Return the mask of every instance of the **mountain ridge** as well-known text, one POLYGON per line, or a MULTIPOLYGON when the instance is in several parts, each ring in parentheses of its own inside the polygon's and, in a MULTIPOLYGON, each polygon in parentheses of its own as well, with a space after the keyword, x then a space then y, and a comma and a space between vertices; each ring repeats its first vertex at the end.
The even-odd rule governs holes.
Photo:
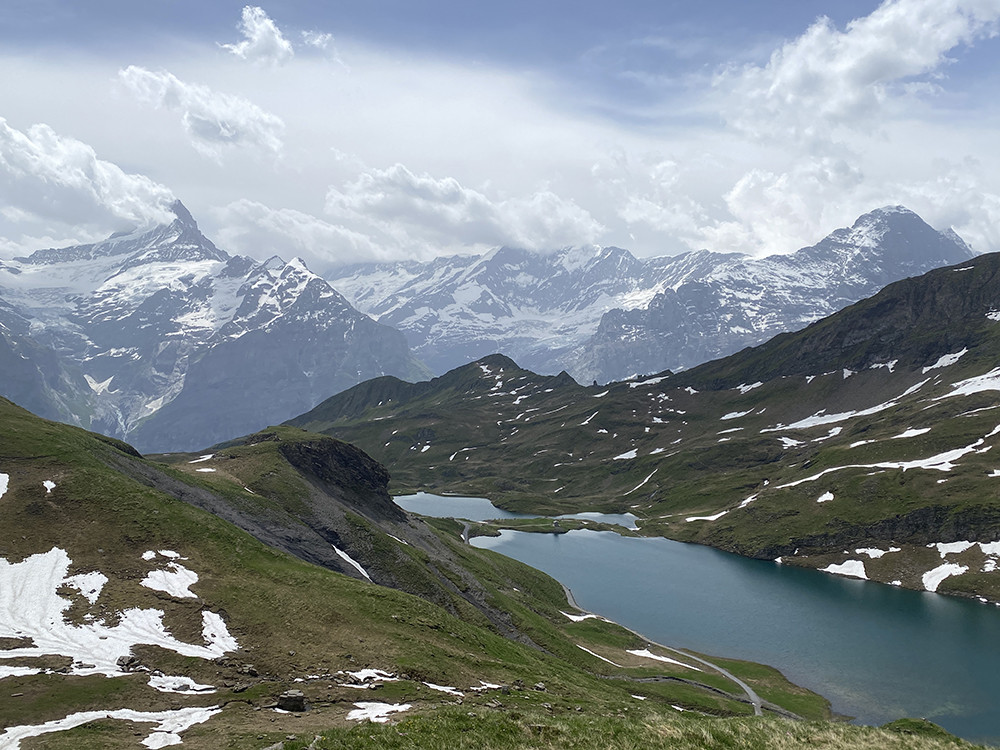
POLYGON ((438 374, 494 351, 503 351, 531 370, 553 374, 564 369, 580 382, 619 380, 635 374, 687 368, 760 342, 779 332, 799 328, 878 290, 889 282, 971 257, 972 252, 953 231, 936 232, 910 210, 892 205, 861 215, 852 227, 838 229, 822 241, 791 254, 760 258, 701 250, 670 257, 638 259, 620 248, 568 248, 546 256, 505 246, 481 256, 454 256, 421 263, 353 265, 327 275, 335 286, 364 311, 404 332, 412 349, 438 374))
POLYGON ((142 450, 187 449, 246 433, 286 417, 344 387, 385 372, 413 378, 427 372, 409 353, 401 335, 353 309, 340 294, 296 257, 287 263, 276 256, 262 262, 226 253, 204 236, 188 210, 178 201, 172 223, 117 234, 99 243, 40 251, 4 264, 0 271, 0 294, 11 321, 0 333, 18 350, 51 350, 43 366, 22 368, 20 402, 40 413, 135 441, 142 450), (54 358, 62 375, 56 380, 46 373, 54 358))

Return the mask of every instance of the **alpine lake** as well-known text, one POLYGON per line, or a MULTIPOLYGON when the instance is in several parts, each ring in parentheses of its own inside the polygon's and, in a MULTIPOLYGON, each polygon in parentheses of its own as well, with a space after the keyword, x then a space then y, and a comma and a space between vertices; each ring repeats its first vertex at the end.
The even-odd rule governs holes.
MULTIPOLYGON (((789 679, 828 698, 834 711, 862 724, 881 724, 904 716, 925 718, 968 740, 1000 745, 1000 608, 991 604, 921 592, 742 557, 702 546, 659 538, 625 537, 609 531, 574 530, 561 534, 532 533, 504 530, 499 537, 474 537, 471 545, 491 549, 544 571, 570 588, 579 606, 629 627, 653 641, 701 653, 765 663, 781 670, 789 679)), ((406 510, 428 516, 484 520, 527 516, 496 509, 487 499, 419 494, 394 498, 406 510)), ((573 516, 634 528, 635 516, 587 513, 573 516)))

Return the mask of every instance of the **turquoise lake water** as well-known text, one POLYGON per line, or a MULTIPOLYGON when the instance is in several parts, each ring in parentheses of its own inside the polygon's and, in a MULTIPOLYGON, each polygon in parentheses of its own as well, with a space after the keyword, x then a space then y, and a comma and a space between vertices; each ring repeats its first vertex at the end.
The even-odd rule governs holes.
MULTIPOLYGON (((499 538, 479 537, 472 540, 474 546, 496 550, 548 573, 569 587, 581 606, 630 627, 656 641, 709 654, 746 659, 775 666, 794 682, 828 697, 836 711, 863 723, 880 724, 903 716, 924 717, 967 739, 1000 745, 1000 607, 930 593, 914 591, 736 556, 705 547, 656 538, 625 538, 613 533, 583 530, 559 535, 504 531, 499 538)), ((454 516, 455 499, 424 495, 415 511, 428 515, 454 516)), ((509 514, 492 509, 493 518, 509 514)))

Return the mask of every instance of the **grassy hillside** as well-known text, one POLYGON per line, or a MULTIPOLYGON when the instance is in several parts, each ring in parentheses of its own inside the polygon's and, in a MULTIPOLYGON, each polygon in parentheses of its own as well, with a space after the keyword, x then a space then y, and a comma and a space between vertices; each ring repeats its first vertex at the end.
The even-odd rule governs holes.
POLYGON ((394 489, 456 492, 485 496, 506 509, 546 513, 628 510, 641 517, 640 533, 708 544, 745 555, 818 568, 909 587, 1000 600, 1000 470, 994 448, 998 443, 1000 375, 993 369, 1000 356, 1000 256, 992 255, 894 284, 879 294, 799 332, 690 371, 605 386, 582 387, 564 378, 541 378, 501 356, 488 357, 427 383, 410 386, 383 377, 334 397, 290 423, 357 443, 391 470, 394 489))
POLYGON ((5 529, 0 552, 0 679, 9 698, 0 702, 0 747, 22 747, 122 748, 160 742, 173 731, 191 748, 374 746, 406 740, 409 747, 595 747, 623 746, 690 746, 712 736, 723 746, 737 736, 744 747, 775 747, 776 737, 813 737, 860 747, 942 747, 941 739, 783 718, 829 719, 828 704, 763 666, 726 660, 724 669, 762 696, 765 716, 754 718, 751 697, 732 679, 685 654, 655 645, 612 623, 585 616, 570 606, 558 582, 508 558, 461 543, 461 526, 445 519, 428 523, 385 504, 384 470, 347 445, 293 428, 274 428, 209 454, 142 459, 124 444, 35 417, 0 400, 0 528, 5 529), (333 543, 355 562, 334 554, 349 576, 261 542, 267 535, 306 555, 333 543), (392 715, 398 727, 359 726, 349 717, 369 702, 409 709, 392 715), (303 713, 279 713, 276 699, 289 688, 301 690, 311 709, 303 713), (33 737, 46 722, 61 722, 72 727, 33 737))

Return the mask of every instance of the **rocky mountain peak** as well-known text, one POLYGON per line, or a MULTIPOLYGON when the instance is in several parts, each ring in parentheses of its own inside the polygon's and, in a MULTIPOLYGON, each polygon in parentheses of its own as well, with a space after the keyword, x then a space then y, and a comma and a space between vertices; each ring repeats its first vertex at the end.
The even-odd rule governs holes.
POLYGON ((177 222, 183 226, 192 228, 198 230, 198 224, 190 212, 180 200, 176 200, 171 204, 170 209, 174 214, 177 222))

